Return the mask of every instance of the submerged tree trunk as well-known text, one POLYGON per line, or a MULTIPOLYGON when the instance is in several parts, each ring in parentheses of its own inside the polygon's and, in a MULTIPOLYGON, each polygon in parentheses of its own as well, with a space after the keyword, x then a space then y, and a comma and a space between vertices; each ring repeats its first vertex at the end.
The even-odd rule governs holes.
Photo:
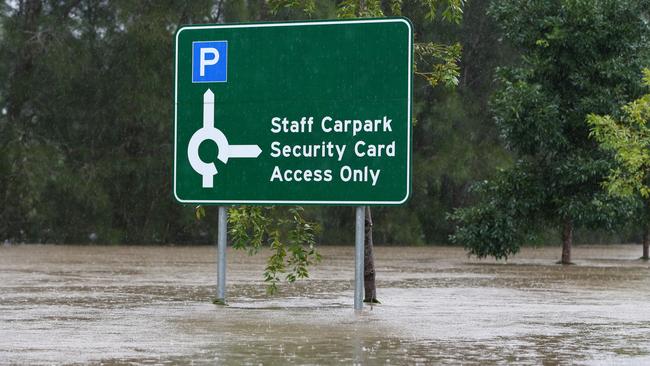
POLYGON ((573 222, 569 219, 565 219, 564 224, 563 222, 562 237, 563 247, 562 252, 562 256, 560 264, 571 264, 571 251, 573 236, 573 222))
POLYGON ((374 262, 372 227, 373 226, 370 206, 365 206, 365 229, 364 252, 364 302, 378 303, 376 296, 375 269, 374 262))
POLYGON ((641 259, 645 260, 649 260, 650 258, 650 247, 649 249, 650 243, 650 225, 646 225, 644 229, 643 240, 643 255, 641 259))

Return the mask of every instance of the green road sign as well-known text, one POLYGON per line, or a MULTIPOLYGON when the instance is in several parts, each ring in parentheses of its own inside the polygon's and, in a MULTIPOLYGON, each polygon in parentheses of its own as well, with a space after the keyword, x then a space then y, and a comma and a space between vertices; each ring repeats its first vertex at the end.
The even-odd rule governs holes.
POLYGON ((185 26, 177 31, 175 44, 174 195, 182 203, 253 204, 391 205, 404 203, 410 195, 411 179, 411 126, 412 26, 406 18, 219 25, 185 26))

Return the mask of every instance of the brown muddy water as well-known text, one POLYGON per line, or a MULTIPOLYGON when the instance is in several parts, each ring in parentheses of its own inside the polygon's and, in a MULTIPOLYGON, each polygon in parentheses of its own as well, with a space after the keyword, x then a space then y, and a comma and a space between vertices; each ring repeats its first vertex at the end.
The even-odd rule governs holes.
POLYGON ((442 247, 377 247, 378 293, 383 303, 355 314, 352 308, 353 280, 353 247, 323 247, 323 260, 308 281, 283 287, 277 296, 268 297, 261 279, 264 257, 249 258, 243 253, 228 251, 228 303, 226 307, 211 304, 216 282, 216 249, 209 247, 114 247, 21 245, 0 247, 0 364, 181 364, 267 365, 304 364, 601 364, 650 364, 650 264, 638 260, 640 246, 580 247, 574 249, 575 266, 555 265, 561 248, 527 249, 506 264, 468 259, 462 249, 442 247))

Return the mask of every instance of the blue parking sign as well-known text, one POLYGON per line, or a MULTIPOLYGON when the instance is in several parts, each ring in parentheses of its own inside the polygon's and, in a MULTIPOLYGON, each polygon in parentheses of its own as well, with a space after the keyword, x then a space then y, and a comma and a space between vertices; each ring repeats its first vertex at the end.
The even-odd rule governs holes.
POLYGON ((192 51, 193 58, 192 63, 192 83, 227 82, 227 41, 197 41, 192 43, 193 50, 192 51))

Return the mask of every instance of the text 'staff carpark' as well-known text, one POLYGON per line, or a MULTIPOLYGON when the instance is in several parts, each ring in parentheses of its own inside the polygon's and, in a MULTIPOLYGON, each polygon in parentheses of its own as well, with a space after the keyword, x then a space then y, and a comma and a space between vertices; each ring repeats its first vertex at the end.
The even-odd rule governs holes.
POLYGON ((177 200, 184 203, 245 204, 286 204, 387 205, 404 203, 410 195, 411 179, 411 133, 412 27, 408 20, 400 18, 390 19, 190 26, 179 29, 175 41, 174 193, 177 200))

